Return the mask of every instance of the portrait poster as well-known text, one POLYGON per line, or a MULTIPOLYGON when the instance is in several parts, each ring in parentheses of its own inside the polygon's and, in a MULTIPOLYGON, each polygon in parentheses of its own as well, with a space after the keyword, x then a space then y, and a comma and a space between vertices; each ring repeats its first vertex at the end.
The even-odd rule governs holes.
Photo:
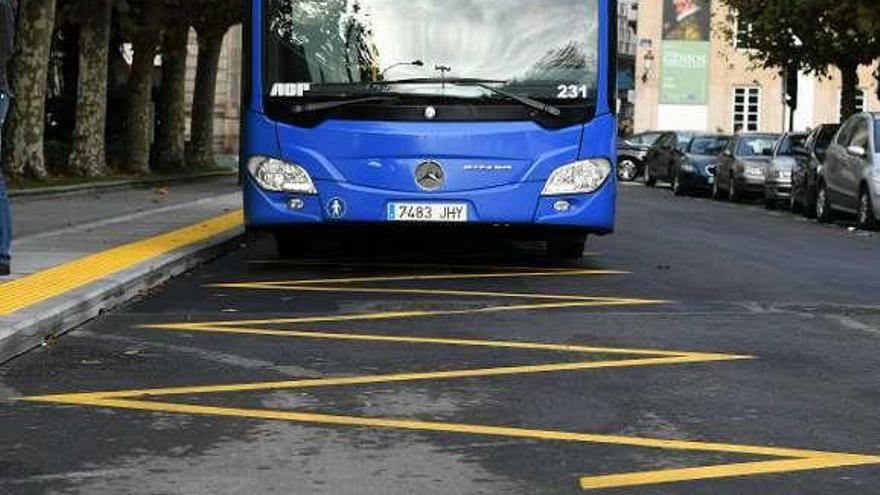
POLYGON ((660 99, 662 104, 705 105, 708 101, 708 84, 711 49, 711 0, 664 0, 662 57, 661 64, 660 99))

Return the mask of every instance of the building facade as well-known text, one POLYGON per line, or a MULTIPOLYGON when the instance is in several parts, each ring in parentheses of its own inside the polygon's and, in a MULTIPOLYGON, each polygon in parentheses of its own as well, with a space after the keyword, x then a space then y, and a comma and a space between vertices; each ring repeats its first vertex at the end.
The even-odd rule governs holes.
POLYGON ((618 28, 617 32, 618 44, 618 77, 617 81, 618 95, 618 111, 622 128, 631 127, 634 111, 635 97, 635 77, 637 46, 638 0, 619 0, 618 7, 618 28))
MULTIPOLYGON (((214 145, 216 153, 233 155, 238 153, 239 139, 242 54, 241 26, 234 26, 227 34, 224 41, 219 64, 215 103, 214 122, 214 145)), ((191 31, 188 49, 188 57, 186 78, 187 122, 189 127, 192 97, 194 90, 197 64, 198 46, 195 32, 191 31)))
MULTIPOLYGON (((636 88, 634 124, 635 130, 671 129, 732 133, 738 130, 749 131, 780 132, 788 130, 791 118, 795 130, 804 130, 822 123, 840 121, 841 84, 838 70, 832 68, 828 78, 799 74, 798 106, 793 115, 784 102, 784 79, 777 71, 756 68, 749 58, 748 47, 729 41, 724 34, 731 21, 730 11, 718 0, 640 0, 638 11, 638 45, 636 55, 636 88)), ((880 110, 874 67, 863 67, 860 74, 860 106, 862 110, 880 110)), ((740 28, 733 20, 733 32, 740 28)))

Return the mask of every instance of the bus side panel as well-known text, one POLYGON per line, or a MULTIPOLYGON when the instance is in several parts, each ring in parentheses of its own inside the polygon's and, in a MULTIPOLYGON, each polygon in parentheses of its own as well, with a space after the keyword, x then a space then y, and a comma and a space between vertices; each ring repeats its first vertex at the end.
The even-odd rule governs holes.
POLYGON ((257 156, 276 157, 280 155, 275 123, 261 114, 251 111, 245 113, 242 119, 244 123, 241 154, 245 168, 242 172, 242 180, 245 222, 248 229, 267 228, 281 224, 313 223, 321 220, 320 214, 321 208, 317 197, 305 197, 306 208, 299 212, 288 210, 287 205, 291 196, 285 193, 273 193, 262 190, 256 183, 246 167, 246 162, 250 157, 257 156))
MULTIPOLYGON (((612 233, 615 225, 617 189, 616 174, 613 170, 604 185, 595 193, 582 195, 544 197, 540 198, 535 217, 535 224, 540 225, 579 227, 589 232, 602 235, 612 233), (555 207, 558 201, 566 201, 571 205, 567 212, 558 212, 555 207)), ((598 117, 586 125, 584 129, 579 159, 599 158, 609 160, 613 165, 616 161, 616 120, 613 115, 607 114, 598 117)))

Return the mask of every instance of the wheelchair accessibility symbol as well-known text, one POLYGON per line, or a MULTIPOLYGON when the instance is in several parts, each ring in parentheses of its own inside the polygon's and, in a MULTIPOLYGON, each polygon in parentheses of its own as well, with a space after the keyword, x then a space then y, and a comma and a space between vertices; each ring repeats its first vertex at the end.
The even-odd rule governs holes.
POLYGON ((341 219, 346 215, 347 209, 346 203, 340 198, 332 198, 328 203, 327 208, 327 212, 330 218, 335 219, 341 219))

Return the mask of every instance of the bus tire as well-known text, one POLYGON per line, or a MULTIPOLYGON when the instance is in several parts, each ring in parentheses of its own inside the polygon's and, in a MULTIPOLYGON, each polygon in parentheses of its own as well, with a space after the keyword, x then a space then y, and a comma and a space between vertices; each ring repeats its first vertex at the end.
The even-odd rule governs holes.
POLYGON ((583 234, 570 235, 555 237, 547 240, 547 252, 552 258, 564 260, 578 260, 583 259, 587 236, 583 234))
POLYGON ((300 258, 306 253, 310 246, 309 238, 300 232, 289 230, 277 230, 273 232, 275 240, 278 258, 281 259, 293 259, 300 258))

